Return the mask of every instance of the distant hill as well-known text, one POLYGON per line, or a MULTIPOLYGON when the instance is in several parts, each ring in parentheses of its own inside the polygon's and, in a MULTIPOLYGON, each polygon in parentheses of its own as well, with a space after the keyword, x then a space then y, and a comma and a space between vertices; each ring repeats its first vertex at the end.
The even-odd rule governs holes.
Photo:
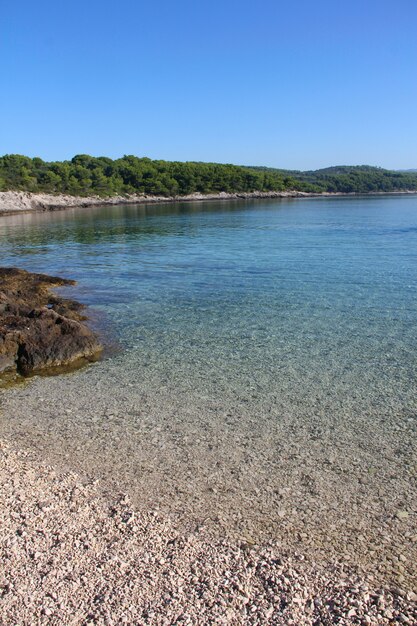
POLYGON ((364 193, 378 191, 417 190, 417 171, 395 171, 367 165, 352 166, 346 165, 340 165, 309 171, 299 171, 257 167, 252 169, 271 172, 278 172, 283 176, 287 175, 300 183, 331 192, 348 192, 364 193))
POLYGON ((15 190, 35 192, 61 193, 86 196, 94 194, 105 196, 136 193, 159 196, 180 196, 195 193, 217 193, 222 191, 232 193, 259 191, 263 192, 292 190, 310 192, 336 192, 349 193, 388 192, 410 190, 417 190, 417 171, 393 171, 367 165, 353 166, 335 166, 312 171, 286 170, 268 167, 240 166, 229 164, 152 160, 146 157, 126 156, 115 160, 105 157, 95 157, 88 155, 78 155, 67 161, 46 162, 39 158, 31 158, 20 155, 6 155, 0 158, 0 191, 15 190))

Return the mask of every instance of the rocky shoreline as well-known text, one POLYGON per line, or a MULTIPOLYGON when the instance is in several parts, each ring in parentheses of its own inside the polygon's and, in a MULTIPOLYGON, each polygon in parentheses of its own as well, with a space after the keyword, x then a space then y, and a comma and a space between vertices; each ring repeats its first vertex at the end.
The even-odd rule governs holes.
POLYGON ((274 198, 304 197, 321 195, 294 191, 282 192, 271 192, 265 193, 261 192, 243 193, 236 194, 223 192, 214 194, 202 194, 198 193, 185 196, 175 197, 137 195, 104 197, 96 196, 83 197, 79 196, 43 194, 26 192, 9 191, 0 193, 0 215, 24 212, 41 211, 51 211, 69 208, 86 208, 101 205, 128 205, 133 204, 156 203, 188 202, 222 200, 251 199, 274 198))
MULTIPOLYGON (((101 197, 97 196, 76 196, 57 194, 36 193, 17 191, 0 192, 0 216, 15 213, 39 211, 51 211, 69 208, 83 208, 106 205, 121 205, 155 203, 190 202, 206 201, 267 199, 347 196, 364 195, 355 193, 333 193, 329 192, 317 193, 288 190, 290 191, 264 192, 250 192, 230 193, 224 192, 208 194, 195 193, 190 195, 169 197, 163 196, 149 196, 137 194, 126 196, 101 197)), ((370 192, 365 195, 408 195, 417 193, 413 191, 398 191, 394 192, 370 192)))
POLYGON ((50 288, 75 284, 74 281, 29 272, 15 268, 0 268, 0 374, 19 374, 25 376, 38 371, 95 359, 100 354, 102 347, 97 336, 85 323, 86 318, 83 312, 83 304, 60 296, 52 292, 50 288))

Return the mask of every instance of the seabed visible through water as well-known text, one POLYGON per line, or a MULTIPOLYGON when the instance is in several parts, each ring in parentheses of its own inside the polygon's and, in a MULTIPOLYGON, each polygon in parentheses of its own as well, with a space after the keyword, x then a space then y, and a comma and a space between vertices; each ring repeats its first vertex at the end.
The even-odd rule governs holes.
POLYGON ((2 394, 0 420, 0 435, 54 463, 102 479, 105 489, 129 491, 139 509, 160 509, 188 530, 205 524, 213 533, 252 543, 279 541, 284 550, 297 550, 318 559, 338 558, 373 571, 380 578, 415 586, 414 564, 417 560, 416 495, 417 463, 416 434, 417 200, 415 196, 231 202, 73 209, 55 214, 32 214, 3 217, 0 221, 1 263, 79 280, 69 294, 91 306, 106 323, 121 349, 84 370, 51 378, 37 377, 2 394))

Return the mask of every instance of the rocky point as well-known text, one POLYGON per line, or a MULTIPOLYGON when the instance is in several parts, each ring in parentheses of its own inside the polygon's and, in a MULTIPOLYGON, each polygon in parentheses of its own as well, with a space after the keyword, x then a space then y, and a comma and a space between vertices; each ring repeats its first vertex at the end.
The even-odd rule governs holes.
POLYGON ((101 353, 102 347, 96 334, 88 327, 81 303, 58 295, 50 290, 55 287, 73 285, 75 281, 29 272, 15 268, 0 268, 0 375, 6 372, 15 372, 25 376, 42 369, 70 364, 79 361, 95 359, 101 353))

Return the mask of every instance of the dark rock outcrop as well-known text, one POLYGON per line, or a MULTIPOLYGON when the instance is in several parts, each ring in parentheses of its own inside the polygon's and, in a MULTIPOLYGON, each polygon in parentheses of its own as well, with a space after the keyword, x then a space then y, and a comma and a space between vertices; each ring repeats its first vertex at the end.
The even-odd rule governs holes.
POLYGON ((14 268, 0 268, 0 373, 11 371, 24 375, 46 368, 66 365, 83 360, 94 360, 100 353, 102 348, 96 335, 85 323, 86 318, 82 311, 84 306, 75 301, 61 297, 51 291, 52 287, 75 284, 74 281, 32 273, 14 268))

